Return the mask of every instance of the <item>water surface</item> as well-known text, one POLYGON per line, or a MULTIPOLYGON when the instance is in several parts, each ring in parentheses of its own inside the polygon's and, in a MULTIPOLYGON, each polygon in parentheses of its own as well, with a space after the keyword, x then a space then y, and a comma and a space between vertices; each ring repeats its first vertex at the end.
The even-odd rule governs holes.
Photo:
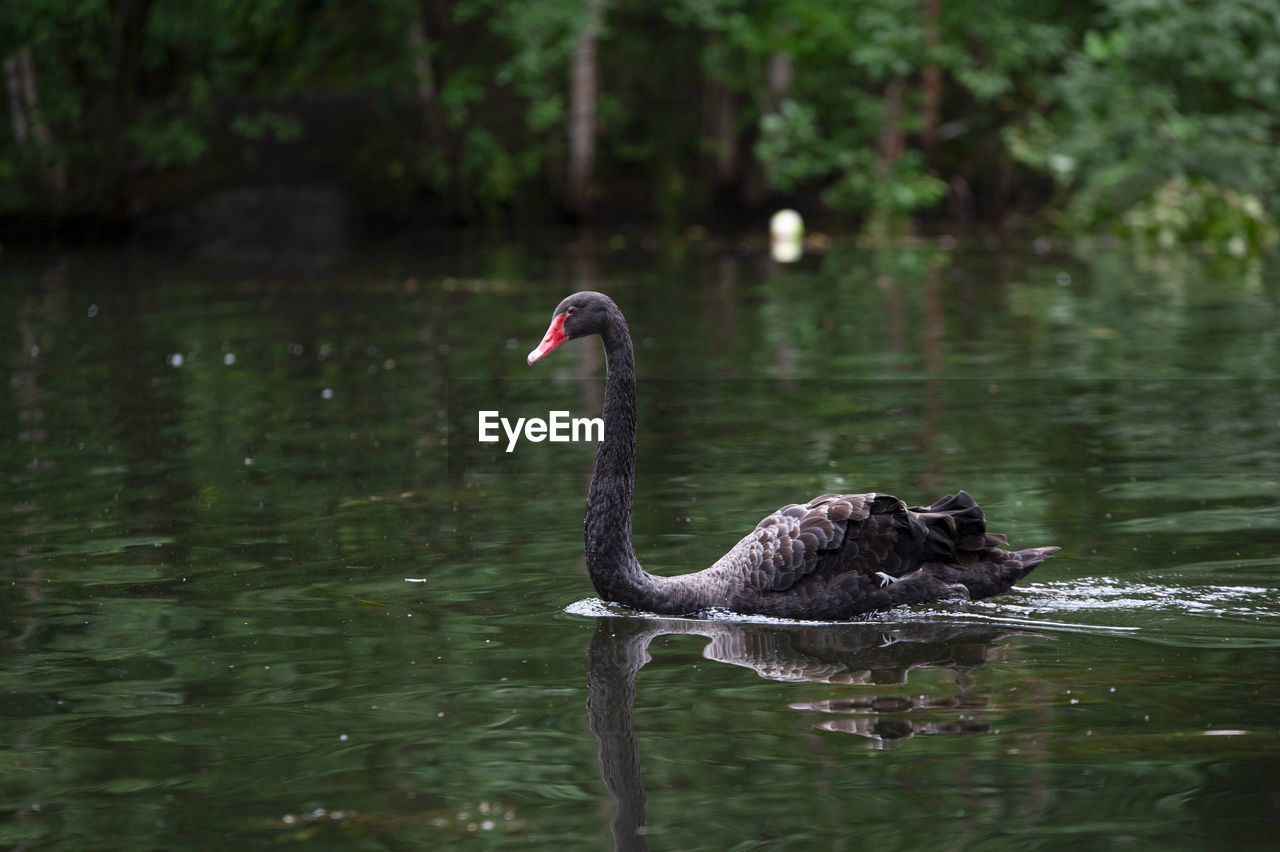
POLYGON ((1266 848, 1280 828, 1280 554, 1280 281, 1264 267, 1197 259, 1151 261, 1109 253, 837 249, 784 267, 732 245, 587 249, 440 239, 412 250, 380 249, 320 267, 219 264, 128 252, 1 255, 0 549, 7 569, 2 606, 0 845, 15 848, 219 848, 235 843, 316 848, 610 848, 711 849, 1266 848), (524 360, 562 296, 586 287, 608 291, 626 309, 638 350, 640 421, 635 546, 650 570, 673 573, 706 566, 773 508, 827 491, 883 491, 920 504, 965 487, 1015 546, 1058 544, 1064 550, 1010 595, 965 605, 894 610, 851 625, 642 618, 594 602, 581 557, 581 514, 592 449, 579 443, 478 444, 476 411, 598 413, 602 360, 595 345, 572 343, 531 369, 524 360))

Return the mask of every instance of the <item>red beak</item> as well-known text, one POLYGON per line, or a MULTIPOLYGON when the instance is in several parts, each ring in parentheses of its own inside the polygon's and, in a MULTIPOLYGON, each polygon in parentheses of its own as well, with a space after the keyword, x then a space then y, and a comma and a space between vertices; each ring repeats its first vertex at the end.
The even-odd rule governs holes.
POLYGON ((556 349, 569 339, 564 332, 563 327, 566 318, 566 314, 559 314, 554 317, 544 337, 538 347, 529 353, 527 361, 530 365, 556 349))

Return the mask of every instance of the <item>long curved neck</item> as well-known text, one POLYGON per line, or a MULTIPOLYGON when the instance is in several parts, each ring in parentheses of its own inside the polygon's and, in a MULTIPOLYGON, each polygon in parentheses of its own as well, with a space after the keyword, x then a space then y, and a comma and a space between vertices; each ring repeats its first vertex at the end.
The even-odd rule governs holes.
POLYGON ((601 598, 654 613, 673 614, 689 613, 710 606, 709 589, 692 575, 671 577, 655 576, 645 571, 634 553, 631 538, 636 445, 636 385, 633 348, 626 320, 615 307, 602 337, 606 353, 606 379, 603 406, 604 436, 597 451, 584 522, 587 568, 594 587, 601 598))
POLYGON ((631 534, 636 445, 636 385, 633 347, 627 324, 620 311, 615 309, 605 330, 601 335, 606 353, 606 379, 603 404, 604 435, 597 451, 587 502, 584 529, 587 567, 594 587, 603 599, 643 607, 636 594, 651 586, 650 577, 643 570, 633 550, 631 534))

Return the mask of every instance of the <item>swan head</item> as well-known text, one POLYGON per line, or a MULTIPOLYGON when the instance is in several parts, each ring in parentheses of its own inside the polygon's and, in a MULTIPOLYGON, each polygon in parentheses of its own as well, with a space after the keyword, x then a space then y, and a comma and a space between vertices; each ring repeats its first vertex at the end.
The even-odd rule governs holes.
POLYGON ((541 342, 526 358, 529 365, 549 354, 569 340, 594 334, 603 334, 609 324, 620 312, 616 305, 609 297, 595 291, 582 291, 565 298, 555 309, 551 322, 541 342))

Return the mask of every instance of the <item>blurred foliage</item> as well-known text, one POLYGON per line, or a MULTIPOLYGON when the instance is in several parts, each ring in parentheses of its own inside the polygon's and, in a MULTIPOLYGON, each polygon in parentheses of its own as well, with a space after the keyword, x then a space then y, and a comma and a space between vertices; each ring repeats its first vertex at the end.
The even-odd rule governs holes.
POLYGON ((1153 240, 1159 248, 1170 248, 1181 243, 1197 243, 1213 250, 1239 256, 1274 245, 1278 239, 1276 227, 1256 197, 1240 193, 1204 179, 1190 179, 1180 175, 1171 179, 1148 200, 1130 209, 1123 219, 1124 226, 1134 235, 1153 240))
MULTIPOLYGON (((1109 230, 1152 238, 1156 244, 1203 244, 1232 252, 1261 252, 1274 242, 1280 105, 1280 8, 1268 0, 1104 0, 1088 5, 1050 0, 886 0, 880 3, 832 4, 814 0, 677 0, 664 4, 609 0, 598 42, 595 177, 601 215, 678 223, 782 203, 844 223, 897 232, 920 218, 1001 220, 1049 211, 1058 227, 1074 232, 1109 230)), ((585 0, 378 0, 366 4, 152 0, 34 0, 0 6, 0 41, 8 108, 0 122, 0 213, 134 217, 243 183, 329 181, 346 186, 367 212, 469 221, 556 221, 565 210, 570 66, 590 11, 585 0)))
POLYGON ((1058 183, 1062 225, 1078 231, 1107 227, 1154 238, 1159 244, 1205 243, 1237 253, 1262 249, 1274 241, 1275 189, 1280 170, 1280 7, 1265 0, 1230 0, 1209 4, 1187 0, 1107 0, 1050 85, 1051 109, 1031 116, 1024 128, 1006 135, 1021 160, 1053 173, 1058 183))

